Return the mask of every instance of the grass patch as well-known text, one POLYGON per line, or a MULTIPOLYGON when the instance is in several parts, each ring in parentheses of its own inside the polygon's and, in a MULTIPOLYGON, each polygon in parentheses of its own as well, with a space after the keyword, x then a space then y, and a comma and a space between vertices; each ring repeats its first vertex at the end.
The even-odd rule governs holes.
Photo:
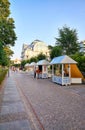
POLYGON ((8 69, 0 67, 0 84, 1 84, 5 77, 7 73, 8 69))

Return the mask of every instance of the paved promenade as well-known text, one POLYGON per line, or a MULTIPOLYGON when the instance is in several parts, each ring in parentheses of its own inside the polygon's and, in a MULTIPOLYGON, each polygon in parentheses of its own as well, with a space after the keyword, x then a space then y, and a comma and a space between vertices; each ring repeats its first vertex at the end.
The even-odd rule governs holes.
POLYGON ((23 103, 17 88, 16 85, 15 80, 14 82, 13 78, 11 74, 10 77, 7 76, 3 84, 1 89, 0 90, 0 130, 31 130, 31 125, 29 120, 28 122, 28 119, 26 111, 23 103))
POLYGON ((8 76, 7 76, 2 86, 2 89, 0 89, 0 130, 85 130, 85 85, 79 85, 65 86, 61 86, 51 82, 51 79, 35 79, 27 73, 19 72, 10 72, 9 78, 8 76))

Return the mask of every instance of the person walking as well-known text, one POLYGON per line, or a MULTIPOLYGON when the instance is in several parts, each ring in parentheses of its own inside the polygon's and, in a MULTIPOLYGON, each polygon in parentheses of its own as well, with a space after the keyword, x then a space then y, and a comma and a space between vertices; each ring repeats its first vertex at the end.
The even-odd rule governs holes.
POLYGON ((34 71, 34 78, 36 78, 36 68, 34 71))
POLYGON ((36 66, 34 66, 34 78, 36 78, 36 66))

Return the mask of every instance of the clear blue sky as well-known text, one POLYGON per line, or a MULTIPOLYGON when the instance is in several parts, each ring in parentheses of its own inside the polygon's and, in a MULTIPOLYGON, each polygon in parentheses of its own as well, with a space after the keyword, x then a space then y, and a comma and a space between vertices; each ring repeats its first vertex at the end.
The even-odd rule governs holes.
POLYGON ((21 54, 22 48, 23 43, 30 44, 33 40, 38 39, 43 41, 48 45, 55 45, 55 37, 58 37, 58 28, 62 28, 65 24, 66 25, 71 28, 77 30, 78 34, 79 41, 84 40, 85 40, 85 0, 9 0, 11 4, 10 8, 11 12, 11 17, 13 17, 15 24, 16 29, 15 30, 17 36, 17 40, 15 45, 13 48, 14 54, 13 58, 20 58, 21 54))

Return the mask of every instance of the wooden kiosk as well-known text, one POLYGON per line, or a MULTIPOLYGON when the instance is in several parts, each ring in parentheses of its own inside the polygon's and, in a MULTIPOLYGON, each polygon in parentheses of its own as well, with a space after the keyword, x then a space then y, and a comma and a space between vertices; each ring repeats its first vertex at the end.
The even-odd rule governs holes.
POLYGON ((46 60, 41 60, 37 62, 37 65, 40 72, 39 74, 39 78, 48 78, 48 68, 49 62, 46 60))
POLYGON ((51 66, 52 64, 52 81, 61 85, 70 85, 72 83, 82 83, 82 79, 80 78, 75 78, 77 77, 72 78, 71 75, 71 65, 76 64, 77 64, 77 62, 73 60, 73 59, 66 55, 62 56, 61 56, 53 58, 53 59, 50 63, 51 66))

